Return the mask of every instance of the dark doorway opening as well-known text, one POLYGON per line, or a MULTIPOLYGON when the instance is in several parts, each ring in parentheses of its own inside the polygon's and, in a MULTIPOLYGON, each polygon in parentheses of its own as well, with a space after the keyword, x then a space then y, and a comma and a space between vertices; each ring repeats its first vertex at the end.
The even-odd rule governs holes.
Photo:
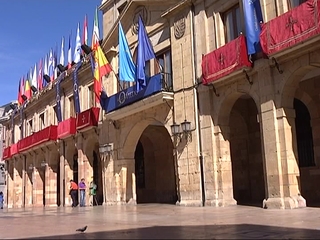
MULTIPOLYGON (((102 170, 102 165, 100 159, 97 154, 96 151, 93 151, 93 179, 97 186, 96 199, 98 203, 98 205, 102 205, 103 203, 103 187, 102 170)), ((93 201, 93 204, 96 205, 95 201, 93 201)))
POLYGON ((137 198, 137 203, 162 203, 175 204, 178 199, 176 181, 176 174, 174 162, 172 141, 166 129, 162 126, 156 126, 150 125, 143 132, 136 146, 134 155, 135 161, 136 188, 137 198))
POLYGON ((262 203, 265 198, 265 190, 264 171, 262 153, 260 127, 257 117, 258 111, 255 102, 249 95, 244 95, 236 101, 230 113, 229 123, 230 129, 230 144, 232 168, 233 191, 234 197, 238 205, 262 206, 262 203))

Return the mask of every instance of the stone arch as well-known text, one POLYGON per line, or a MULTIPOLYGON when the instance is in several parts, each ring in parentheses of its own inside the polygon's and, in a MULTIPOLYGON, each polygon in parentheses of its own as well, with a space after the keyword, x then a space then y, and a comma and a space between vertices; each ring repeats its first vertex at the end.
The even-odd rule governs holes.
POLYGON ((303 102, 307 108, 310 114, 311 118, 318 118, 319 116, 319 109, 315 102, 314 101, 309 94, 308 94, 300 89, 297 89, 295 94, 294 98, 296 98, 303 102))
POLYGON ((230 124, 229 123, 230 113, 236 101, 241 97, 247 95, 254 100, 256 106, 258 110, 258 113, 260 113, 260 103, 259 96, 254 91, 250 91, 250 89, 240 92, 231 91, 227 93, 226 94, 216 107, 215 109, 217 109, 215 112, 215 117, 217 125, 220 126, 221 130, 227 130, 224 132, 228 132, 228 130, 223 128, 230 124))
POLYGON ((298 66, 291 66, 287 69, 293 69, 290 71, 285 71, 283 74, 282 79, 284 79, 280 85, 279 88, 279 93, 280 99, 276 103, 277 108, 281 107, 288 108, 293 108, 293 98, 295 97, 296 91, 299 87, 299 83, 308 72, 319 68, 315 67, 317 66, 305 65, 303 66, 299 64, 298 66))
POLYGON ((122 157, 125 159, 133 159, 134 157, 134 153, 138 142, 141 135, 146 128, 147 126, 151 125, 151 124, 164 126, 162 122, 154 118, 147 118, 138 122, 134 125, 132 127, 129 131, 126 136, 122 138, 123 143, 122 144, 122 157))

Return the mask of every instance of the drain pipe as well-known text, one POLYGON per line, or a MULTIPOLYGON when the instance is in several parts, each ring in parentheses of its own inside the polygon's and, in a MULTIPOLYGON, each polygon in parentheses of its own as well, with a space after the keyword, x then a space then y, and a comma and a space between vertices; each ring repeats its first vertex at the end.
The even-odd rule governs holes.
POLYGON ((196 52, 197 54, 195 41, 196 39, 196 35, 194 30, 195 28, 194 18, 195 12, 195 8, 193 3, 192 2, 191 9, 191 18, 190 16, 191 25, 190 23, 192 35, 191 33, 191 39, 192 45, 191 49, 192 53, 191 55, 192 61, 192 77, 194 81, 194 86, 197 86, 193 88, 194 96, 195 120, 196 118, 195 125, 197 126, 195 126, 198 132, 197 136, 198 146, 198 152, 200 168, 200 180, 201 196, 202 206, 205 206, 206 197, 205 192, 204 168, 203 157, 202 148, 202 144, 201 129, 200 122, 199 107, 198 84, 196 76, 197 74, 197 67, 196 52))

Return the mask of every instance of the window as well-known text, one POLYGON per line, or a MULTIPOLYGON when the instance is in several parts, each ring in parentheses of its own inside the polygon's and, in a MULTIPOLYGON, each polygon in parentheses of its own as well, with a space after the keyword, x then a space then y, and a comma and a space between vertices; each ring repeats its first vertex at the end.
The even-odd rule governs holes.
POLYGON ((172 74, 171 55, 171 49, 169 49, 157 55, 154 67, 155 67, 155 74, 162 73, 163 73, 164 80, 164 84, 163 87, 167 90, 172 90, 172 74))
POLYGON ((69 98, 69 111, 70 117, 75 117, 75 112, 74 101, 74 97, 72 96, 70 97, 69 98))
POLYGON ((239 5, 238 4, 236 5, 227 11, 223 14, 223 19, 225 30, 225 41, 226 43, 231 41, 239 36, 240 32, 242 32, 241 22, 240 11, 239 5))
POLYGON ((28 135, 32 135, 33 133, 33 121, 31 118, 28 122, 27 133, 28 135))
POLYGON ((305 2, 307 1, 305 0, 287 0, 288 5, 288 9, 290 10, 296 7, 305 2))
POLYGON ((42 112, 39 116, 39 130, 41 130, 45 128, 46 127, 45 124, 45 114, 43 113, 42 112))
POLYGON ((53 119, 53 123, 51 124, 56 125, 58 124, 57 118, 57 114, 58 108, 57 110, 57 105, 54 105, 53 108, 55 114, 54 115, 53 119))
POLYGON ((91 86, 88 86, 88 108, 94 107, 96 106, 95 102, 96 104, 95 99, 95 95, 93 85, 89 85, 91 86))

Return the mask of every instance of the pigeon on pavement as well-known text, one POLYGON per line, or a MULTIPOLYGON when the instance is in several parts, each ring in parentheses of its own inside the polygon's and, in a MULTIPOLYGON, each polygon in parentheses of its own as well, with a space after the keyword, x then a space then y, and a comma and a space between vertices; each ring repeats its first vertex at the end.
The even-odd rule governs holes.
POLYGON ((76 229, 76 231, 83 232, 85 232, 87 228, 87 226, 85 226, 82 228, 76 229))

